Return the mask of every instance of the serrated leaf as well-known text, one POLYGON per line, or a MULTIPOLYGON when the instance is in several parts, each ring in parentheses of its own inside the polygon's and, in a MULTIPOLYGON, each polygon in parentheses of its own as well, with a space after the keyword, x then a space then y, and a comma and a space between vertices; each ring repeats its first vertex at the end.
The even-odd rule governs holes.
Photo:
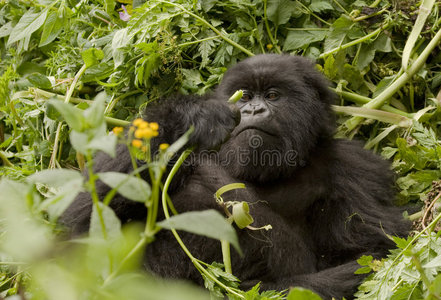
MULTIPOLYGON (((11 45, 13 43, 23 39, 29 39, 33 32, 37 31, 44 23, 47 17, 48 9, 46 9, 39 13, 33 13, 33 10, 29 10, 22 16, 17 24, 14 28, 9 36, 8 40, 7 45, 11 45)), ((24 48, 27 49, 27 47, 24 48)))
POLYGON ((63 18, 58 17, 58 13, 53 11, 51 11, 47 17, 43 27, 43 31, 41 35, 39 46, 40 47, 47 45, 57 38, 58 36, 61 32, 63 28, 64 22, 63 18))
POLYGON ((104 52, 100 49, 93 48, 89 48, 81 52, 81 55, 86 66, 88 68, 98 64, 104 57, 104 52))
POLYGON ((242 255, 237 235, 234 229, 220 213, 214 210, 206 210, 204 211, 196 211, 183 213, 172 217, 158 223, 158 226, 168 229, 172 229, 181 230, 208 237, 229 242, 242 255))
POLYGON ((149 200, 151 194, 151 190, 149 184, 143 180, 137 177, 131 175, 115 172, 107 172, 103 173, 97 173, 99 179, 112 188, 116 188, 121 195, 130 200, 144 203, 149 200))

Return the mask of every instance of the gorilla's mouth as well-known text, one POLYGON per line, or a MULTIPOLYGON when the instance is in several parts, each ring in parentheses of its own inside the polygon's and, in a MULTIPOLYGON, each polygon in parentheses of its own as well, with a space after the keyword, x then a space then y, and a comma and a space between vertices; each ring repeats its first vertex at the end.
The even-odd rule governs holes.
POLYGON ((256 126, 252 125, 248 126, 245 126, 240 128, 236 128, 238 129, 236 134, 235 134, 236 136, 245 131, 250 130, 256 130, 264 133, 271 136, 276 136, 274 135, 276 134, 272 133, 266 129, 264 129, 261 127, 256 126))

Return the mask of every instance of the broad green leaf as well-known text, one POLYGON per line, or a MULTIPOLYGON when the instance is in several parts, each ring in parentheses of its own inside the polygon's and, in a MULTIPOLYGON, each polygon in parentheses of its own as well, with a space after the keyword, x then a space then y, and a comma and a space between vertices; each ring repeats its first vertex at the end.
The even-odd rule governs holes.
POLYGON ((310 6, 309 4, 309 8, 314 12, 318 12, 319 13, 323 11, 329 10, 333 10, 333 6, 331 5, 330 1, 326 0, 327 1, 321 0, 312 0, 310 6))
POLYGON ((83 115, 83 111, 70 104, 57 100, 50 100, 48 104, 54 106, 57 111, 61 114, 68 125, 74 130, 79 132, 83 131, 86 127, 87 122, 83 115))
POLYGON ((94 150, 98 150, 104 152, 113 158, 115 157, 116 153, 115 151, 117 143, 117 137, 114 135, 101 135, 103 136, 96 137, 91 140, 88 144, 87 148, 94 150))
MULTIPOLYGON (((7 45, 11 45, 13 43, 26 38, 30 38, 31 34, 39 29, 44 23, 47 17, 48 9, 46 9, 39 13, 33 13, 33 10, 27 11, 21 18, 10 34, 8 40, 7 45)), ((27 49, 27 47, 24 48, 27 49)))
POLYGON ((280 25, 284 24, 288 22, 293 12, 297 7, 296 3, 295 1, 287 0, 268 0, 267 13, 268 19, 272 21, 275 25, 280 25))
POLYGON ((158 223, 158 226, 168 229, 172 229, 181 230, 208 237, 220 240, 225 240, 235 247, 236 250, 241 254, 242 252, 240 248, 238 238, 234 229, 220 213, 214 210, 206 210, 204 211, 196 211, 183 213, 172 217, 158 223))
POLYGON ((109 207, 100 202, 96 203, 98 204, 102 214, 102 219, 101 219, 96 205, 93 206, 89 231, 90 237, 93 238, 103 239, 104 237, 103 229, 105 230, 107 237, 111 239, 118 238, 121 236, 121 222, 115 214, 113 210, 109 207))
POLYGON ((327 30, 297 30, 293 31, 289 31, 283 46, 283 51, 289 51, 298 49, 308 45, 314 42, 321 41, 325 38, 328 32, 327 30))
POLYGON ((2 38, 8 36, 12 32, 13 28, 12 21, 9 22, 5 24, 1 27, 0 28, 0 38, 2 38))
POLYGON ((30 75, 27 78, 34 86, 43 89, 48 89, 52 88, 52 85, 50 81, 45 75, 38 73, 34 73, 30 75))
POLYGON ((82 53, 81 51, 81 55, 86 66, 88 68, 92 66, 97 65, 104 57, 104 53, 102 50, 94 48, 90 48, 86 50, 85 49, 82 53))
POLYGON ((344 43, 347 36, 350 32, 352 27, 354 26, 354 22, 347 16, 344 15, 339 18, 332 24, 330 33, 328 34, 326 40, 325 38, 324 51, 326 52, 339 47, 344 43))
POLYGON ((373 256, 369 255, 370 256, 363 255, 363 256, 358 259, 357 258, 357 263, 362 266, 367 266, 372 262, 373 258, 373 256))
POLYGON ((151 190, 149 184, 145 181, 135 176, 116 172, 106 172, 104 173, 99 173, 97 174, 100 180, 104 182, 107 185, 118 190, 118 193, 126 198, 134 201, 146 203, 149 199, 151 194, 151 190))
POLYGON ((63 28, 64 22, 63 18, 59 17, 57 12, 54 11, 50 11, 45 22, 43 27, 43 31, 41 35, 39 46, 40 47, 47 45, 57 38, 58 36, 61 32, 63 28))
POLYGON ((51 170, 47 169, 36 173, 28 177, 27 180, 33 183, 41 183, 53 187, 57 188, 62 186, 71 181, 83 181, 83 177, 80 172, 74 170, 64 169, 55 169, 51 170))
POLYGON ((105 134, 103 135, 97 134, 97 136, 93 136, 97 132, 89 132, 85 133, 72 130, 70 133, 70 139, 71 143, 75 150, 83 154, 87 154, 90 149, 94 152, 98 150, 104 152, 110 156, 115 158, 115 149, 117 142, 117 137, 114 135, 109 135, 105 134))
POLYGON ((84 117, 86 120, 90 128, 96 128, 100 126, 105 122, 104 117, 105 105, 105 101, 107 98, 106 92, 102 92, 95 97, 93 102, 92 104, 89 108, 84 111, 84 117))
POLYGON ((52 243, 51 234, 52 229, 44 224, 43 220, 39 219, 32 214, 26 203, 38 203, 37 199, 38 195, 34 194, 30 184, 29 185, 4 178, 0 180, 0 217, 1 223, 0 248, 0 252, 6 253, 19 261, 29 262, 35 260, 40 260, 47 252, 50 248, 52 243))
POLYGON ((286 299, 289 300, 321 300, 322 298, 313 292, 307 289, 302 288, 298 287, 294 287, 296 288, 291 289, 286 299))

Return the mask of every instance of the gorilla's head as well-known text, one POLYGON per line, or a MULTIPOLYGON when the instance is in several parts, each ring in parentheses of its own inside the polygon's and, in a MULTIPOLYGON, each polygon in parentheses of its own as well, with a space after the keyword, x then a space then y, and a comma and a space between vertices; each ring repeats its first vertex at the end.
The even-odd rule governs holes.
POLYGON ((286 55, 259 55, 242 61, 228 70, 216 91, 216 97, 224 102, 237 90, 243 90, 243 98, 236 103, 241 113, 241 122, 233 132, 230 140, 222 146, 221 153, 222 161, 232 175, 242 179, 249 180, 266 181, 291 175, 297 169, 308 163, 308 156, 316 147, 320 147, 320 141, 327 140, 332 136, 334 128, 333 119, 330 106, 334 99, 334 95, 330 90, 327 80, 315 69, 313 64, 305 58, 286 55))

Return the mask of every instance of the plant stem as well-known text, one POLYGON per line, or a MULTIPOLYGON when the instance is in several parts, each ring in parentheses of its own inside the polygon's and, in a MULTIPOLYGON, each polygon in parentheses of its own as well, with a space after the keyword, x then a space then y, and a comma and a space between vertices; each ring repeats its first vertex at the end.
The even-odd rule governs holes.
POLYGON ((86 154, 87 162, 86 164, 88 169, 88 176, 89 178, 88 183, 90 190, 92 200, 98 214, 99 219, 104 239, 107 239, 107 233, 103 216, 102 211, 99 205, 99 198, 96 189, 96 176, 93 170, 93 159, 91 154, 89 150, 89 153, 86 154))
POLYGON ((273 36, 270 29, 267 16, 267 0, 264 0, 264 19, 265 25, 267 32, 268 35, 271 41, 271 42, 275 48, 277 53, 280 54, 282 53, 279 46, 278 45, 273 36))
MULTIPOLYGON (((241 294, 237 292, 233 289, 227 286, 220 281, 207 271, 201 264, 198 259, 196 259, 185 245, 179 235, 175 229, 170 229, 175 238, 183 250, 190 259, 197 269, 210 279, 215 282, 221 287, 232 294, 242 299, 244 298, 241 294)), ((181 155, 177 161, 174 165, 167 178, 164 185, 162 196, 162 205, 165 218, 169 220, 170 216, 167 205, 167 199, 166 195, 172 179, 182 164, 192 151, 187 149, 181 155)))
POLYGON ((222 240, 221 239, 221 244, 222 250, 223 260, 225 268, 225 272, 232 274, 232 269, 230 251, 230 244, 228 241, 222 240))
MULTIPOLYGON (((429 56, 433 49, 438 46, 441 39, 441 30, 439 30, 435 36, 426 47, 420 55, 408 69, 396 80, 387 88, 383 92, 368 103, 363 106, 369 108, 374 109, 380 107, 401 88, 405 84, 422 68, 429 56)), ((360 117, 353 117, 344 123, 349 130, 352 130, 362 122, 364 118, 360 117)))
MULTIPOLYGON (((49 166, 49 168, 55 168, 58 149, 58 144, 60 136, 62 125, 63 122, 59 122, 57 128, 55 137, 53 150, 50 161, 49 166)), ((77 83, 86 70, 87 68, 86 64, 84 64, 75 76, 73 81, 64 100, 65 103, 69 103, 70 100, 77 83)))
POLYGON ((186 13, 200 21, 205 25, 211 29, 213 31, 221 38, 231 45, 235 47, 243 52, 249 56, 254 56, 254 53, 253 53, 239 44, 230 39, 222 33, 207 21, 201 17, 183 7, 182 5, 162 0, 156 0, 162 3, 164 3, 177 7, 182 10, 186 13))
MULTIPOLYGON (((336 93, 340 95, 344 98, 355 103, 360 104, 365 104, 372 100, 371 98, 360 95, 354 93, 342 91, 337 91, 333 89, 336 93)), ((379 108, 381 109, 381 110, 401 115, 408 118, 413 118, 412 114, 408 113, 393 107, 387 104, 385 104, 379 108)))
POLYGON ((0 152, 0 158, 5 166, 9 167, 13 167, 14 166, 2 152, 0 152))

